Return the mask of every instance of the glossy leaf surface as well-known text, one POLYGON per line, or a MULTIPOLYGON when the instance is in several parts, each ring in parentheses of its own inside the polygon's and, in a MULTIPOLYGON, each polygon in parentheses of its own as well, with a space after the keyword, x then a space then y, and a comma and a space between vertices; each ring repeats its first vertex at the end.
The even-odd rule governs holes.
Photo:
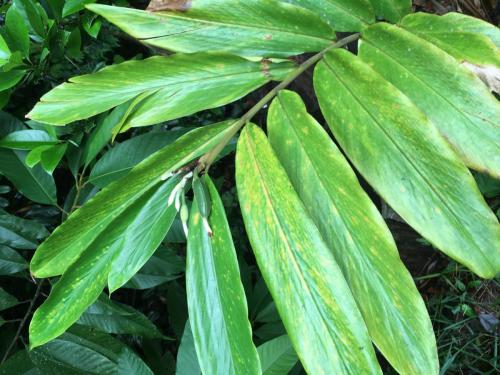
POLYGON ((268 128, 270 142, 300 198, 342 270, 366 323, 370 335, 375 344, 393 366, 401 373, 435 374, 439 372, 436 346, 431 324, 425 305, 409 273, 401 261, 391 234, 374 204, 363 190, 347 161, 320 125, 308 113, 300 97, 291 91, 282 91, 271 105, 268 116, 268 128))
POLYGON ((224 122, 197 129, 183 136, 173 143, 155 153, 138 165, 125 177, 109 185, 76 211, 60 226, 53 233, 37 250, 31 262, 31 272, 38 277, 48 277, 62 274, 101 233, 106 233, 109 224, 120 215, 123 211, 160 182, 161 178, 166 172, 175 170, 195 159, 215 145, 224 135, 231 122, 224 122))
POLYGON ((375 16, 373 8, 369 0, 285 0, 291 3, 298 5, 311 10, 319 15, 332 26, 333 29, 337 31, 349 32, 360 31, 366 26, 375 22, 375 16))
POLYGON ((107 67, 96 73, 71 78, 69 82, 61 84, 43 96, 40 101, 28 115, 31 119, 55 125, 63 125, 98 114, 133 99, 135 106, 122 125, 122 130, 130 127, 150 125, 192 114, 199 111, 220 106, 236 100, 273 79, 280 79, 293 68, 293 63, 252 62, 236 56, 207 54, 202 53, 195 55, 185 55, 179 54, 166 57, 158 56, 139 61, 130 61, 107 67))
POLYGON ((10 133, 5 137, 0 140, 0 147, 23 150, 29 150, 42 145, 52 145, 56 144, 59 140, 53 138, 47 133, 43 131, 39 130, 21 130, 14 132, 10 133))
POLYGON ((499 48, 489 36, 490 29, 493 35, 500 33, 499 29, 486 22, 472 17, 457 13, 449 13, 443 16, 439 16, 426 13, 416 13, 406 16, 401 23, 401 27, 411 32, 435 45, 456 58, 461 63, 466 62, 482 65, 489 65, 500 67, 500 52, 499 48), (469 27, 470 21, 478 25, 477 30, 469 27), (493 30, 497 31, 493 34, 493 30))
POLYGON ((335 137, 351 161, 363 176, 398 214, 425 238, 445 253, 468 267, 482 277, 492 277, 500 271, 500 227, 497 220, 482 198, 472 176, 424 114, 402 93, 357 57, 344 50, 337 50, 328 54, 315 70, 314 84, 322 111, 335 137))
POLYGON ((386 79, 406 94, 430 119, 469 167, 489 173, 494 176, 500 177, 500 104, 481 81, 452 57, 439 48, 405 30, 385 24, 379 24, 367 29, 363 34, 359 55, 386 79))
POLYGON ((229 0, 206 0, 165 2, 160 0, 151 2, 147 11, 103 5, 91 5, 86 8, 100 15, 134 37, 148 44, 173 51, 189 53, 206 51, 215 52, 227 52, 241 56, 258 57, 285 57, 306 52, 314 52, 323 49, 335 39, 335 33, 319 16, 308 10, 275 0, 250 0, 237 2, 229 0))
POLYGON ((34 249, 38 246, 38 242, 42 239, 48 236, 49 233, 43 225, 33 220, 28 220, 12 215, 1 209, 0 210, 0 245, 3 245, 19 249, 34 249))
POLYGON ((189 318, 200 366, 205 374, 260 374, 260 364, 257 351, 252 341, 252 330, 249 322, 246 298, 240 276, 236 253, 222 202, 215 187, 206 175, 202 177, 207 188, 211 203, 211 211, 208 221, 214 235, 208 233, 199 209, 201 203, 196 196, 192 206, 189 221, 188 242, 186 266, 186 289, 188 301, 189 318))
POLYGON ((292 343, 307 373, 317 374, 381 373, 363 320, 341 271, 315 225, 308 215, 262 131, 256 125, 248 125, 239 137, 236 159, 236 179, 239 199, 246 229, 259 266, 292 343))
POLYGON ((177 355, 176 366, 176 375, 200 375, 201 373, 196 352, 194 340, 189 320, 186 323, 177 355))

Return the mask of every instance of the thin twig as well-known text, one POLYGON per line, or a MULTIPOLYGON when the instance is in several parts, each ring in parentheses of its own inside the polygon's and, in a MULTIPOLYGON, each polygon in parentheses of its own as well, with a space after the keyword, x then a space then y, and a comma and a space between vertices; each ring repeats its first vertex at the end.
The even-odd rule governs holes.
POLYGON ((21 321, 18 328, 17 332, 6 351, 0 363, 0 365, 4 363, 8 357, 11 351, 14 347, 21 334, 22 330, 25 326, 26 322, 32 311, 36 301, 41 292, 41 290, 44 280, 41 280, 37 287, 37 288, 29 306, 27 311, 21 321))

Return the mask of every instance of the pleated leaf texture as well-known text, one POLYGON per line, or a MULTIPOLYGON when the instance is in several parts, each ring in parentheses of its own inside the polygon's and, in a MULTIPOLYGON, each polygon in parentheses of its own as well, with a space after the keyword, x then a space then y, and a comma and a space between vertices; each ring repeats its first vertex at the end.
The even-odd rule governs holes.
POLYGON ((109 66, 93 74, 75 77, 46 93, 28 116, 39 122, 62 126, 112 110, 114 136, 133 127, 157 124, 232 103, 272 81, 292 82, 303 70, 294 57, 303 53, 315 53, 313 87, 326 124, 313 119, 298 93, 284 90, 271 92, 266 124, 253 125, 247 117, 204 126, 180 136, 135 166, 123 177, 110 183, 60 225, 37 249, 30 265, 34 277, 59 277, 46 301, 37 309, 30 324, 30 346, 41 346, 62 334, 96 301, 106 285, 111 293, 126 284, 152 256, 173 224, 178 208, 166 202, 178 191, 180 181, 234 137, 239 137, 236 149, 236 189, 246 231, 259 268, 287 334, 255 347, 238 261, 240 249, 234 244, 220 193, 208 175, 202 175, 205 199, 195 191, 189 214, 181 210, 187 235, 186 284, 190 336, 202 374, 286 374, 298 359, 308 374, 382 374, 375 347, 400 374, 439 374, 436 342, 426 307, 399 255, 393 238, 376 205, 357 179, 356 171, 392 209, 434 247, 485 279, 500 274, 500 225, 478 189, 470 169, 500 178, 500 106, 493 93, 500 69, 500 30, 482 21, 453 12, 444 16, 411 13, 411 0, 201 0, 152 1, 146 11, 92 3, 86 7, 149 46, 173 53, 109 66), (338 32, 359 33, 358 49, 332 48, 338 32))

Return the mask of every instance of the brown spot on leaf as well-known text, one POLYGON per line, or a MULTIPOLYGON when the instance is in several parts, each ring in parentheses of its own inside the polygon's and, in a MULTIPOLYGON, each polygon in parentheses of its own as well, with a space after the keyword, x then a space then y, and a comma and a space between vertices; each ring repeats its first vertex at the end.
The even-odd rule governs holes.
POLYGON ((500 93, 500 69, 494 66, 482 66, 471 63, 467 61, 463 61, 462 65, 473 73, 480 78, 487 87, 493 92, 500 93))
POLYGON ((264 40, 272 40, 273 36, 271 34, 268 34, 264 35, 264 40))
POLYGON ((264 74, 267 78, 271 78, 270 69, 270 60, 266 59, 262 59, 261 62, 261 69, 264 74))
POLYGON ((146 10, 151 12, 168 11, 186 11, 190 9, 192 5, 192 0, 152 0, 146 10))

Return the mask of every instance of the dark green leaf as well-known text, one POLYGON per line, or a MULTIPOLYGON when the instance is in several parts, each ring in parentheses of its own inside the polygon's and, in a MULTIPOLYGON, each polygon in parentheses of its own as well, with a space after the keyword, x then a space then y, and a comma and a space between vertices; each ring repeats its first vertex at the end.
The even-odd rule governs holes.
POLYGON ((16 273, 28 268, 28 264, 24 258, 17 252, 9 247, 0 245, 0 276, 4 275, 8 275, 16 273))
POLYGON ((0 286, 0 311, 5 310, 11 307, 15 306, 20 303, 19 302, 15 297, 8 293, 2 288, 0 286))
POLYGON ((38 241, 48 236, 48 232, 44 226, 33 220, 26 220, 9 214, 3 210, 0 209, 0 245, 4 245, 15 248, 22 249, 35 249, 38 245, 38 241))
POLYGON ((138 136, 116 145, 107 152, 104 155, 95 165, 92 170, 89 178, 89 182, 97 186, 102 188, 111 182, 116 180, 124 176, 135 166, 150 155, 174 141, 187 132, 183 130, 175 130, 177 131, 159 132, 153 132, 138 136))
POLYGON ((101 295, 98 300, 85 311, 78 321, 79 324, 95 328, 105 333, 122 334, 129 334, 142 336, 150 338, 164 338, 163 334, 157 328, 147 317, 140 312, 132 308, 127 305, 112 301, 108 297, 101 295))
MULTIPOLYGON (((141 289, 148 289, 178 278, 185 269, 185 263, 183 259, 176 255, 174 251, 167 248, 160 247, 155 253, 133 277, 129 281, 124 287, 126 288, 141 289)), ((172 230, 172 225, 169 232, 172 230)))
POLYGON ((381 18, 392 22, 393 23, 397 23, 406 15, 411 12, 412 8, 412 0, 369 0, 372 4, 376 14, 381 18))
POLYGON ((258 347, 258 352, 260 357, 263 375, 283 375, 288 374, 298 361, 298 358, 287 335, 283 335, 266 342, 258 347))
POLYGON ((176 375, 201 375, 201 373, 195 348, 195 345, 193 336, 189 321, 189 319, 186 323, 183 335, 180 344, 177 355, 176 368, 176 375))
POLYGON ((31 200, 38 203, 56 205, 56 188, 55 183, 51 175, 38 166, 31 168, 25 164, 26 152, 6 149, 0 149, 0 173, 10 180, 21 193, 31 200))

